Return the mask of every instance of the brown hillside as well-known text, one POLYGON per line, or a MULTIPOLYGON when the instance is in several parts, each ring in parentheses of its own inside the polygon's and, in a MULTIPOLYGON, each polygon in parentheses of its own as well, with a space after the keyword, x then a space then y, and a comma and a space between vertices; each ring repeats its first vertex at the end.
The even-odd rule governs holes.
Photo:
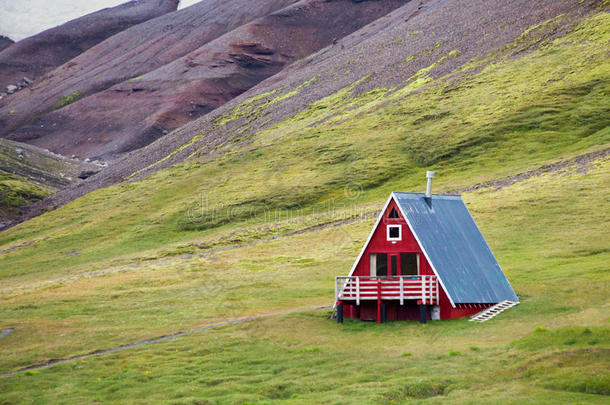
MULTIPOLYGON (((393 0, 357 2, 350 0, 304 0, 238 28, 175 61, 147 74, 116 85, 105 91, 92 95, 42 117, 10 134, 9 139, 27 142, 59 153, 90 157, 113 158, 119 154, 140 148, 169 132, 211 111, 281 70, 287 65, 324 47, 404 4, 404 0, 393 0)), ((18 119, 18 114, 10 114, 9 108, 20 110, 11 104, 2 111, 2 120, 18 119)))
MULTIPOLYGON (((491 52, 505 48, 530 27, 561 15, 563 24, 538 34, 547 41, 574 27, 587 13, 598 8, 601 1, 585 1, 579 4, 569 0, 546 0, 533 4, 525 0, 496 1, 476 0, 430 0, 410 3, 304 60, 290 66, 244 94, 196 121, 182 127, 145 148, 124 159, 108 170, 107 175, 116 179, 151 165, 141 176, 182 161, 197 151, 204 155, 238 132, 246 140, 253 134, 301 111, 311 104, 357 82, 353 93, 357 94, 378 88, 401 87, 420 70, 433 66, 427 73, 434 77, 440 77, 450 73, 471 60, 485 57, 491 52), (273 92, 272 96, 259 101, 263 105, 267 99, 279 99, 259 117, 239 116, 219 126, 216 122, 245 100, 254 96, 273 92), (309 85, 295 97, 282 97, 297 90, 304 82, 309 85), (193 136, 206 134, 192 143, 193 136), (179 148, 178 153, 168 153, 179 148)), ((504 53, 518 55, 531 49, 506 48, 504 53)))
POLYGON ((101 10, 76 19, 17 42, 0 53, 0 87, 3 88, 7 85, 16 83, 24 77, 35 79, 47 72, 69 60, 107 38, 131 26, 175 10, 178 4, 178 0, 140 0, 136 2, 128 2, 118 6, 101 10))
POLYGON ((255 19, 294 3, 299 0, 272 0, 252 3, 247 7, 243 7, 243 0, 205 0, 187 8, 166 14, 131 27, 107 39, 42 77, 32 85, 13 95, 7 101, 8 105, 3 114, 15 110, 18 114, 8 114, 3 118, 4 126, 0 126, 0 135, 8 133, 38 116, 53 110, 64 97, 75 93, 82 97, 104 90, 115 84, 139 76, 173 61, 230 31, 255 19))
POLYGON ((7 48, 15 42, 9 38, 5 36, 0 35, 0 51, 1 51, 7 48))

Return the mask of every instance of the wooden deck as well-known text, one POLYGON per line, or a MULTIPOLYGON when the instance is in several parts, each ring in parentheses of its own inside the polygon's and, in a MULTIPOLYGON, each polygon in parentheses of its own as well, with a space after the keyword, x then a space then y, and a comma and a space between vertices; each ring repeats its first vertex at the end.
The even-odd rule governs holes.
POLYGON ((421 301, 421 304, 428 305, 438 304, 439 296, 439 284, 436 276, 403 276, 381 277, 349 277, 339 276, 335 278, 335 302, 355 301, 359 306, 361 300, 399 300, 401 305, 407 300, 416 300, 421 301))

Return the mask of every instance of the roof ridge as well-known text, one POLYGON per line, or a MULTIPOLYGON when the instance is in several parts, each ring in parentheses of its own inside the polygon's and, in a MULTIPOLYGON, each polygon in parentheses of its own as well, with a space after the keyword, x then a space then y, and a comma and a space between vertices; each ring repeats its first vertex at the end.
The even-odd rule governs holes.
MULTIPOLYGON (((430 195, 438 197, 460 197, 461 199, 461 194, 449 193, 433 193, 430 195)), ((413 192, 407 192, 393 191, 392 194, 410 195, 417 196, 425 196, 425 193, 413 192)))

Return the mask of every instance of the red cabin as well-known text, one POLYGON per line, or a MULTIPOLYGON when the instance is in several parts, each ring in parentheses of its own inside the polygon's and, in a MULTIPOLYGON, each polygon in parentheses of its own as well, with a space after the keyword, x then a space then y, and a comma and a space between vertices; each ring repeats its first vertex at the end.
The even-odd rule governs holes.
POLYGON ((367 241, 347 277, 335 277, 335 297, 338 321, 344 316, 381 322, 385 320, 436 320, 466 317, 505 300, 518 301, 517 297, 467 209, 460 196, 411 193, 392 193, 377 220, 367 241))

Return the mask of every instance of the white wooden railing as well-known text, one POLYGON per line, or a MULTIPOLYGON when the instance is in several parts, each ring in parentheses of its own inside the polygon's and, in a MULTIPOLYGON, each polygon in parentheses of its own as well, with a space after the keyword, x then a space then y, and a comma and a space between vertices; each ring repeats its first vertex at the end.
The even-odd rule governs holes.
POLYGON ((423 304, 438 304, 439 290, 438 280, 436 276, 403 276, 381 277, 366 277, 356 276, 352 277, 340 276, 335 277, 335 302, 340 301, 355 301, 359 305, 361 300, 399 300, 401 305, 407 300, 421 300, 423 304))

